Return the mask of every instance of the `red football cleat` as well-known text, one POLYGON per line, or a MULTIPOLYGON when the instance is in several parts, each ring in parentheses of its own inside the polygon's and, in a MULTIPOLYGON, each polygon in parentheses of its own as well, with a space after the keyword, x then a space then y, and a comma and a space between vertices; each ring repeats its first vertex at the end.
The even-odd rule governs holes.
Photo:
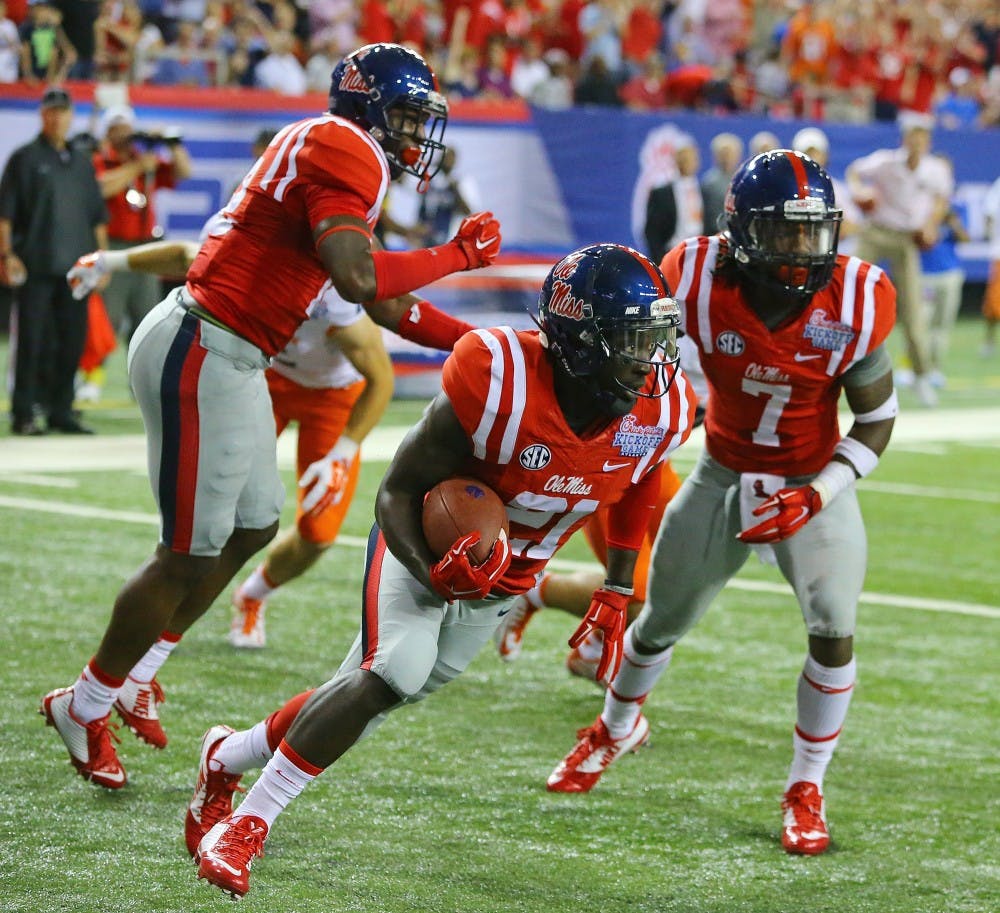
POLYGON ((640 714, 631 733, 622 739, 612 739, 603 721, 599 716, 594 724, 577 732, 578 743, 570 753, 555 769, 546 782, 548 791, 574 793, 587 792, 595 785, 607 767, 627 751, 636 752, 648 740, 649 724, 645 717, 640 714))
POLYGON ((72 712, 73 687, 54 690, 44 697, 39 711, 46 719, 46 724, 54 727, 62 739, 69 752, 71 762, 82 777, 108 789, 119 789, 127 783, 127 775, 119 760, 112 741, 120 741, 109 725, 110 714, 87 723, 80 722, 72 712))
POLYGON ((190 800, 185 820, 185 841, 189 853, 194 856, 202 839, 213 826, 233 813, 233 794, 240 790, 239 783, 243 774, 230 774, 217 769, 220 765, 212 760, 221 742, 236 730, 226 725, 217 725, 209 729, 203 736, 198 774, 192 799, 190 800))
POLYGON ((789 854, 816 855, 825 851, 829 845, 829 835, 826 822, 824 801, 816 784, 806 781, 798 781, 792 785, 783 797, 782 808, 784 812, 782 836, 782 846, 789 854))
POLYGON ((167 743, 167 736, 159 721, 157 705, 165 701, 164 692, 155 678, 150 682, 143 683, 127 677, 113 706, 116 712, 124 724, 137 738, 158 749, 163 749, 167 743))
POLYGON ((253 860, 264 855, 263 847, 268 833, 268 826, 263 819, 252 815, 246 815, 241 817, 225 819, 212 827, 199 844, 194 858, 198 866, 197 877, 208 881, 236 899, 242 898, 249 890, 249 873, 253 860))

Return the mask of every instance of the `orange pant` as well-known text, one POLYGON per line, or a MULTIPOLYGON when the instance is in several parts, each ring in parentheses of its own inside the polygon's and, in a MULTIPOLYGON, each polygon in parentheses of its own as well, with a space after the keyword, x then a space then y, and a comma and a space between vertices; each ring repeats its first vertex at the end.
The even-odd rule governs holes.
POLYGON ((983 301, 982 310, 983 316, 992 321, 1000 322, 1000 260, 994 260, 991 264, 989 278, 983 301))
MULTIPOLYGON (((353 407, 364 388, 363 380, 344 388, 310 388, 304 387, 270 369, 266 375, 272 402, 277 432, 279 436, 291 421, 298 423, 297 464, 297 479, 314 462, 328 453, 343 432, 353 407)), ((351 502, 357 483, 360 467, 360 455, 357 455, 351 467, 344 495, 338 504, 332 505, 316 517, 305 517, 300 507, 305 493, 301 488, 297 492, 298 507, 295 521, 303 539, 317 544, 328 545, 335 540, 351 502)))
MULTIPOLYGON (((661 472, 661 483, 660 496, 649 522, 648 528, 638 555, 633 577, 634 601, 644 601, 646 596, 646 588, 652 545, 666 506, 680 488, 681 481, 670 463, 666 461, 661 472)), ((584 536, 598 560, 606 567, 607 557, 608 508, 602 508, 597 511, 583 527, 584 536)))

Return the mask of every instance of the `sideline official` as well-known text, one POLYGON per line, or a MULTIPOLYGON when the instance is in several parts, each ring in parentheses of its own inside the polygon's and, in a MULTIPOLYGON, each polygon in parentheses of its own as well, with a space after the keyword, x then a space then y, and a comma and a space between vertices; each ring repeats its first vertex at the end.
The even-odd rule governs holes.
POLYGON ((40 102, 41 132, 32 142, 13 150, 0 181, 0 280, 15 288, 11 322, 11 354, 14 382, 11 413, 12 433, 20 435, 44 434, 48 429, 70 434, 93 433, 73 415, 74 382, 87 331, 87 302, 74 300, 64 276, 80 255, 106 244, 107 213, 89 154, 66 142, 72 118, 72 97, 62 88, 50 88, 40 102), (47 426, 41 423, 39 414, 47 414, 47 426))

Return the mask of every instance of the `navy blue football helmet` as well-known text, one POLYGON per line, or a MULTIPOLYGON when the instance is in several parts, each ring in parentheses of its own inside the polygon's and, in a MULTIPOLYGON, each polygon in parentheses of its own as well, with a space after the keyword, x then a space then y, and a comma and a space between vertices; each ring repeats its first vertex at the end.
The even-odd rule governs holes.
POLYGON ((630 412, 637 396, 658 398, 664 395, 672 382, 679 359, 677 336, 681 311, 658 267, 641 253, 618 244, 598 244, 582 248, 564 257, 550 271, 539 294, 537 323, 541 331, 541 341, 564 371, 584 384, 606 412, 615 415, 630 412))
POLYGON ((783 149, 762 153, 743 163, 733 176, 725 202, 725 229, 737 267, 754 283, 802 297, 808 297, 825 287, 831 279, 836 259, 842 211, 837 209, 832 181, 820 165, 802 153, 783 149))
POLYGON ((387 155, 393 178, 404 172, 419 177, 424 184, 432 178, 440 168, 445 147, 442 141, 448 115, 447 101, 439 92, 436 78, 428 65, 418 53, 397 44, 378 43, 364 46, 346 56, 332 71, 329 101, 329 112, 355 122, 378 142, 387 155))

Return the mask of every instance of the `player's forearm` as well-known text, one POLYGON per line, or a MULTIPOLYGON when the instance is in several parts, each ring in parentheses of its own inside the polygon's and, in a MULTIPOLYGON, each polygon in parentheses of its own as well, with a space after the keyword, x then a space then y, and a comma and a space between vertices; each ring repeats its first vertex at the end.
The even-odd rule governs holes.
POLYGON ((606 579, 606 583, 625 589, 629 589, 633 587, 634 570, 638 555, 638 550, 616 548, 609 545, 606 579))
POLYGON ((117 270, 118 263, 112 264, 109 257, 109 270, 116 271, 124 270, 176 277, 184 276, 193 261, 198 249, 195 243, 178 241, 176 242, 153 242, 128 249, 124 266, 117 270))
POLYGON ((381 419, 392 397, 394 386, 392 364, 386 356, 385 369, 366 377, 366 386, 354 405, 343 433, 347 437, 360 444, 368 435, 381 419))

